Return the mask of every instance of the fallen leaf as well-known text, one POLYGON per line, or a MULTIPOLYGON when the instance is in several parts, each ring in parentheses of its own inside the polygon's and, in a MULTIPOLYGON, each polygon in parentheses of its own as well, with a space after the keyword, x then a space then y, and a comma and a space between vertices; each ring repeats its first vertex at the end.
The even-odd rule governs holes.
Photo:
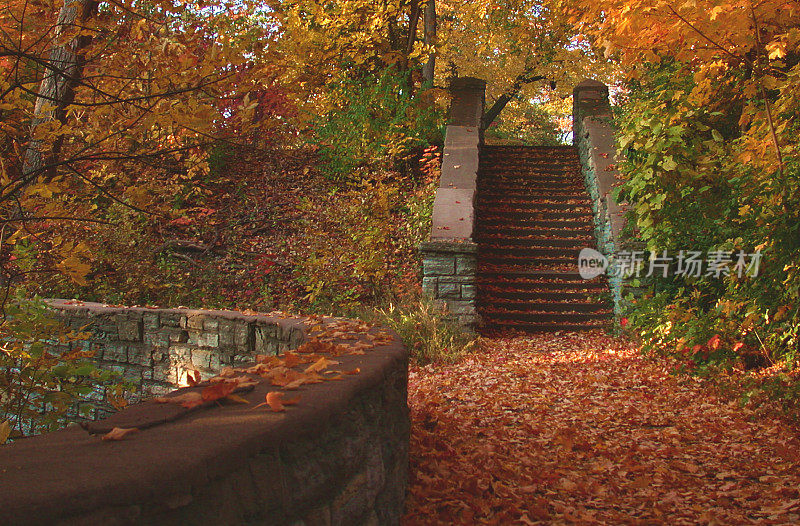
POLYGON ((289 368, 295 367, 297 365, 301 363, 301 357, 296 353, 286 352, 284 359, 284 365, 289 368))
POLYGON ((0 424, 0 445, 5 443, 8 439, 10 435, 11 430, 10 421, 6 420, 0 424))
POLYGON ((190 391, 177 396, 167 397, 157 397, 153 399, 154 402, 159 403, 166 403, 177 404, 189 409, 202 405, 204 401, 201 392, 195 391, 190 391))
POLYGON ((128 435, 133 434, 139 432, 139 428, 126 428, 114 427, 113 429, 102 437, 102 441, 119 441, 124 439, 128 435))
POLYGON ((266 395, 266 401, 254 407, 257 408, 266 405, 268 405, 272 411, 277 412, 285 411, 285 406, 297 404, 300 400, 300 396, 290 399, 284 399, 283 396, 284 393, 280 391, 272 391, 266 395))
POLYGON ((228 401, 240 404, 247 404, 251 403, 247 400, 238 395, 234 394, 231 394, 224 398, 227 402, 228 401))
POLYGON ((223 382, 217 382, 203 389, 201 395, 202 401, 207 402, 214 401, 228 396, 234 392, 238 386, 238 382, 232 381, 227 381, 223 382))
POLYGON ((324 357, 322 357, 314 363, 305 369, 305 373, 319 372, 325 369, 330 366, 339 364, 338 361, 329 360, 324 357))
POLYGON ((198 370, 187 371, 187 382, 190 387, 198 385, 201 381, 201 376, 198 370))

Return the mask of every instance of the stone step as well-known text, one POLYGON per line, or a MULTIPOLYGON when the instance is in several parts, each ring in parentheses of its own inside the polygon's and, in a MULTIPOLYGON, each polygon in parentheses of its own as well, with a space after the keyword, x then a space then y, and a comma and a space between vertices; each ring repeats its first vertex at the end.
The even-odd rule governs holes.
POLYGON ((610 309, 605 312, 563 312, 539 311, 532 309, 500 311, 494 309, 490 310, 479 306, 478 311, 484 319, 501 320, 513 320, 517 321, 538 323, 547 322, 578 323, 588 321, 603 321, 608 319, 612 314, 610 309))
POLYGON ((588 302, 598 296, 606 292, 605 285, 596 287, 592 289, 563 289, 556 291, 549 291, 538 289, 527 290, 513 289, 506 289, 499 287, 484 284, 481 288, 481 298, 485 301, 497 299, 502 300, 516 300, 534 302, 588 302))
POLYGON ((540 247, 544 248, 553 247, 582 247, 595 248, 595 241, 593 236, 589 235, 570 237, 545 237, 541 236, 521 237, 510 237, 502 233, 494 233, 492 234, 482 233, 476 236, 476 240, 480 245, 490 246, 501 242, 503 246, 524 248, 527 247, 540 247))
POLYGON ((484 317, 484 323, 487 328, 483 331, 491 334, 492 330, 513 331, 517 331, 525 333, 555 332, 562 331, 578 332, 607 329, 611 327, 611 322, 604 320, 579 323, 550 323, 546 322, 538 323, 513 320, 497 319, 484 317))
POLYGON ((559 277, 551 274, 527 275, 505 275, 494 273, 486 273, 477 275, 477 282, 480 287, 490 289, 516 290, 522 292, 539 290, 564 291, 591 291, 607 289, 607 281, 605 276, 599 276, 589 280, 584 280, 576 273, 577 279, 559 277))
POLYGON ((581 302, 577 301, 567 302, 543 301, 526 301, 505 299, 490 297, 479 297, 477 304, 479 310, 486 309, 490 316, 494 316, 494 309, 499 309, 517 312, 533 313, 562 314, 568 313, 571 314, 596 314, 598 313, 607 314, 610 309, 609 305, 604 302, 581 302))
POLYGON ((585 282, 577 271, 568 271, 560 269, 491 269, 479 267, 478 272, 479 278, 491 278, 504 277, 534 279, 546 279, 570 282, 585 282))
POLYGON ((543 211, 564 212, 572 212, 579 211, 591 214, 592 212, 590 204, 587 199, 576 199, 571 202, 541 202, 529 199, 512 199, 508 198, 502 199, 498 198, 489 200, 479 196, 477 200, 477 207, 479 211, 485 211, 503 207, 507 209, 518 210, 543 211))
POLYGON ((578 193, 586 197, 586 189, 582 181, 538 181, 530 179, 522 179, 518 181, 501 180, 489 181, 480 181, 477 187, 486 192, 491 192, 500 193, 499 190, 524 190, 530 192, 534 192, 543 198, 546 198, 548 193, 555 192, 560 194, 568 191, 578 193))
POLYGON ((478 193, 479 199, 502 199, 506 198, 513 199, 528 199, 538 201, 545 200, 553 202, 570 202, 574 200, 581 200, 587 198, 585 191, 581 192, 574 192, 574 195, 558 193, 549 193, 545 195, 530 189, 522 188, 498 189, 483 189, 479 188, 478 193))
POLYGON ((479 177, 481 181, 499 179, 513 177, 528 177, 533 179, 550 180, 561 180, 568 179, 583 180, 580 166, 567 166, 560 164, 521 164, 511 165, 507 164, 480 168, 479 173, 479 177))
POLYGON ((500 185, 486 189, 486 193, 492 197, 502 195, 515 195, 509 192, 526 192, 526 195, 533 199, 545 198, 552 199, 559 196, 569 199, 579 199, 586 196, 585 189, 576 187, 574 188, 543 188, 532 186, 528 186, 524 185, 514 185, 510 186, 504 185, 500 185))
POLYGON ((579 254, 582 248, 576 248, 572 246, 533 246, 503 245, 483 244, 479 250, 479 260, 484 260, 487 258, 497 258, 518 257, 531 258, 546 257, 568 258, 577 262, 579 254))
POLYGON ((553 239, 573 239, 577 237, 593 235, 594 229, 592 225, 588 225, 580 227, 565 228, 561 227, 548 229, 517 224, 484 224, 479 222, 475 234, 476 238, 483 238, 487 235, 502 233, 508 240, 523 240, 536 237, 549 237, 553 239))
POLYGON ((525 209, 509 209, 503 206, 496 206, 492 207, 478 207, 478 214, 479 220, 495 218, 500 218, 518 221, 541 220, 560 220, 568 221, 572 220, 584 222, 591 222, 594 218, 588 210, 539 210, 531 208, 525 209))
POLYGON ((569 218, 561 220, 555 219, 524 219, 520 216, 514 217, 507 217, 494 216, 490 217, 482 217, 478 219, 479 227, 502 228, 506 226, 515 228, 548 229, 555 229, 593 231, 594 227, 589 216, 585 220, 569 218))

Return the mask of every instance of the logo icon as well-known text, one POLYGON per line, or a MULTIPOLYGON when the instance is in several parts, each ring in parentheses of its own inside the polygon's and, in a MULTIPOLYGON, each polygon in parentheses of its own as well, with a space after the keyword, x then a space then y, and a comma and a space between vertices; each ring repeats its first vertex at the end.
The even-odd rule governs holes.
POLYGON ((578 258, 578 270, 582 279, 589 280, 594 278, 604 273, 609 265, 608 259, 601 253, 596 250, 589 248, 583 248, 580 252, 578 258))

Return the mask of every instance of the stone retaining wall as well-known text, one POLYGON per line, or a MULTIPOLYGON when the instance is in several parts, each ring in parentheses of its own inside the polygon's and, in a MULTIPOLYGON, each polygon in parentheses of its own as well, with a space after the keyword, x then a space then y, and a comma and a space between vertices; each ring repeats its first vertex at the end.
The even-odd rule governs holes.
MULTIPOLYGON (((264 318, 233 311, 107 307, 96 303, 62 300, 47 301, 61 320, 76 330, 82 328, 93 336, 86 340, 71 345, 94 350, 97 363, 105 369, 114 370, 138 386, 138 391, 131 396, 135 400, 170 392, 178 385, 186 385, 187 373, 196 369, 204 379, 217 374, 221 368, 252 360, 258 354, 276 354, 298 346, 303 338, 301 321, 293 319, 264 318)), ((107 415, 107 408, 99 407, 95 418, 107 415)))
MULTIPOLYGON (((284 525, 398 525, 402 512, 407 477, 409 422, 407 403, 407 352, 396 338, 391 344, 380 344, 362 353, 341 353, 336 369, 357 371, 338 380, 305 385, 291 394, 301 396, 298 404, 281 413, 254 407, 276 388, 264 378, 249 392, 241 394, 250 404, 209 403, 192 410, 146 400, 90 426, 89 430, 117 427, 142 429, 120 441, 104 441, 76 426, 45 435, 22 439, 0 448, 0 504, 3 525, 101 524, 182 525, 266 524, 284 525)), ((93 304, 54 304, 76 323, 88 319, 97 321, 98 334, 108 334, 109 342, 94 341, 121 359, 120 344, 126 349, 124 357, 146 356, 148 344, 168 356, 173 348, 182 358, 167 362, 172 369, 191 363, 194 349, 218 349, 220 363, 233 363, 263 349, 274 353, 304 340, 308 320, 216 311, 160 310, 112 308, 93 304)), ((137 367, 154 371, 155 366, 137 358, 137 367)), ((164 373, 160 382, 177 377, 164 373)), ((207 375, 214 369, 205 360, 207 375)))

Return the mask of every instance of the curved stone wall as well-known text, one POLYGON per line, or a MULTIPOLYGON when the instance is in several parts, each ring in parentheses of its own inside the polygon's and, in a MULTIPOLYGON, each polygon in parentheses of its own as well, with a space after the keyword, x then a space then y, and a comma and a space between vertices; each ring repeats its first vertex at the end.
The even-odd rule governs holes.
MULTIPOLYGON (((216 340, 220 364, 245 365, 252 353, 268 347, 276 352, 303 344, 296 356, 329 358, 330 381, 303 385, 286 394, 300 399, 283 413, 259 406, 270 392, 280 390, 270 378, 250 373, 251 385, 238 395, 245 401, 211 401, 192 408, 147 399, 83 429, 78 426, 0 446, 0 504, 3 525, 93 524, 214 524, 338 525, 347 524, 398 524, 402 511, 407 476, 409 421, 407 402, 407 353, 397 338, 386 330, 331 319, 285 318, 220 311, 136 309, 56 302, 52 304, 75 323, 90 318, 101 321, 102 335, 88 343, 102 346, 103 355, 124 342, 126 360, 150 352, 171 355, 170 343, 212 348, 216 340), (102 440, 101 435, 114 428, 139 429, 120 441, 102 440)), ((168 398, 208 388, 208 383, 178 390, 168 398)), ((140 368, 157 367, 152 355, 140 368)), ((301 372, 307 366, 286 364, 301 372)))

